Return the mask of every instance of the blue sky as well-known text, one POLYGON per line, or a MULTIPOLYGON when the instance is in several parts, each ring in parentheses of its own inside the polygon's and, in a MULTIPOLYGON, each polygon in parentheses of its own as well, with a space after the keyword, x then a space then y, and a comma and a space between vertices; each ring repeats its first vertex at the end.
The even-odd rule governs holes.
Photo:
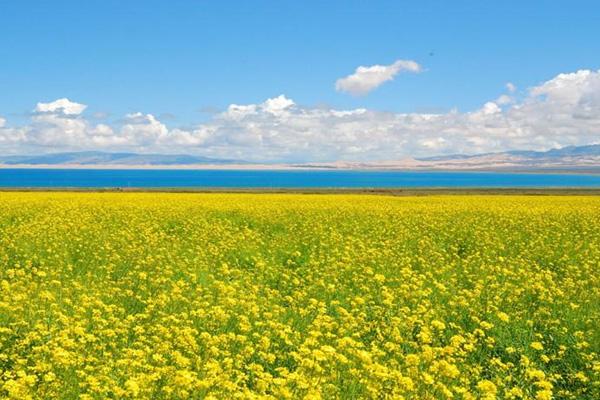
MULTIPOLYGON (((215 111, 223 112, 232 104, 258 104, 282 94, 300 107, 323 107, 339 110, 366 109, 370 112, 421 113, 473 112, 506 92, 506 83, 511 82, 518 88, 514 96, 526 96, 528 89, 543 84, 562 73, 600 69, 600 4, 596 1, 518 1, 489 2, 311 1, 297 2, 275 1, 102 1, 0 1, 0 114, 7 128, 26 127, 37 102, 48 103, 61 98, 86 105, 85 118, 91 124, 99 120, 111 127, 121 124, 124 116, 138 112, 151 115, 169 128, 190 129, 213 120, 215 111), (355 96, 335 89, 336 81, 353 73, 358 66, 390 65, 397 60, 410 60, 420 64, 420 73, 401 73, 365 95, 355 96)), ((571 144, 574 140, 562 142, 552 139, 547 144, 571 144)), ((321 156, 329 159, 347 154, 343 152, 321 156)), ((461 149, 454 146, 441 152, 461 149)))

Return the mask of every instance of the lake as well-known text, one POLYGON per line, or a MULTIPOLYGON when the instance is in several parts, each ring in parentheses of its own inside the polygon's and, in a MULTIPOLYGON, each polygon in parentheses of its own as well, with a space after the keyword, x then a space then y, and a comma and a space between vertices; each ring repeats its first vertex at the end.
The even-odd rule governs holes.
POLYGON ((0 169, 0 187, 13 188, 137 188, 421 188, 458 188, 462 187, 513 188, 585 187, 600 188, 600 175, 586 174, 553 174, 477 172, 417 172, 395 171, 316 170, 128 170, 69 169, 0 169))

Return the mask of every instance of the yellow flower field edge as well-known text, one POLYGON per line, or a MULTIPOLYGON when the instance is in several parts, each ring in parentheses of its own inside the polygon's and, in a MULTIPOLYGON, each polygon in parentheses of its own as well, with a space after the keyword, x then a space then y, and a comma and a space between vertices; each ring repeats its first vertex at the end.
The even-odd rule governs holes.
POLYGON ((16 399, 196 398, 201 399, 365 399, 600 399, 600 196, 446 196, 402 197, 355 195, 105 193, 0 193, 0 397, 16 399))

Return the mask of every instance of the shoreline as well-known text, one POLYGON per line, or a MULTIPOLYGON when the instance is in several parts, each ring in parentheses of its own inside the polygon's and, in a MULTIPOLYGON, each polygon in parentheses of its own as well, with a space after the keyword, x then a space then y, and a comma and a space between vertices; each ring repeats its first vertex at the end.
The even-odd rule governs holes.
POLYGON ((512 195, 535 196, 600 196, 600 188, 584 188, 580 187, 564 188, 512 188, 508 187, 500 188, 453 188, 449 187, 429 188, 425 187, 419 188, 282 188, 192 188, 142 188, 106 188, 50 187, 0 187, 0 193, 62 193, 139 193, 194 194, 304 194, 308 195, 333 194, 377 195, 390 196, 471 195, 512 195))
POLYGON ((0 164, 0 171, 8 170, 93 170, 122 171, 126 170, 139 171, 160 171, 164 170, 175 171, 304 171, 323 171, 340 172, 344 171, 361 172, 383 172, 432 173, 436 172, 443 173, 503 173, 526 174, 559 174, 582 175, 600 175, 600 166, 596 167, 583 166, 579 167, 542 167, 532 168, 504 167, 471 168, 467 167, 460 168, 424 167, 391 167, 376 166, 372 167, 358 166, 333 166, 311 165, 277 164, 200 164, 178 165, 153 165, 149 164, 139 165, 114 164, 108 165, 91 164, 87 165, 83 164, 0 164))

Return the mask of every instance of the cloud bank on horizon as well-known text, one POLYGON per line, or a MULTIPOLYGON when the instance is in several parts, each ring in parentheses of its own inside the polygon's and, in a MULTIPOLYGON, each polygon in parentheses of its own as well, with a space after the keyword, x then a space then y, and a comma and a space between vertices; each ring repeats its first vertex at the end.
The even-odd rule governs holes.
MULTIPOLYGON (((544 150, 555 147, 600 143, 600 71, 580 70, 576 72, 560 74, 519 94, 514 85, 507 83, 507 92, 495 100, 483 104, 479 109, 467 112, 452 111, 447 113, 392 113, 365 109, 339 110, 330 108, 301 106, 283 95, 269 99, 260 104, 232 105, 209 121, 191 128, 170 128, 153 115, 140 112, 128 114, 118 124, 92 123, 85 115, 86 105, 64 98, 47 103, 39 102, 33 111, 30 122, 21 126, 11 126, 5 118, 0 117, 0 146, 6 154, 24 154, 87 150, 183 153, 260 162, 299 162, 349 160, 357 161, 394 160, 411 157, 459 153, 479 153, 521 149, 544 150)), ((347 92, 360 94, 375 88, 402 70, 417 72, 421 67, 403 62, 389 66, 359 67, 354 74, 340 80, 337 85, 347 92)))

